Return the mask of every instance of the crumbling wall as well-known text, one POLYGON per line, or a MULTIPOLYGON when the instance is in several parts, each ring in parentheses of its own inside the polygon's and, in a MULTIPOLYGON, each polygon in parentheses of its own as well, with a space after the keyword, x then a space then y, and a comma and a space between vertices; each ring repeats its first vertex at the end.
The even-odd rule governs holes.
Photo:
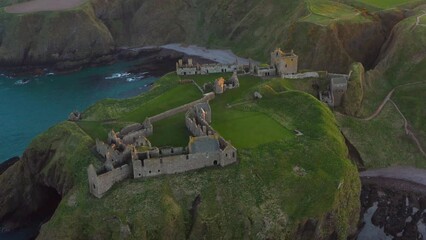
POLYGON ((193 136, 203 136, 207 135, 205 131, 204 130, 201 125, 198 125, 195 119, 190 119, 192 118, 187 117, 185 121, 186 121, 186 124, 187 128, 193 136))
POLYGON ((197 68, 195 67, 178 67, 176 70, 177 75, 196 75, 197 73, 197 68))
POLYGON ((223 138, 224 137, 219 137, 219 143, 221 150, 221 160, 220 165, 223 166, 223 167, 237 162, 237 149, 223 138))
POLYGON ((121 144, 121 140, 117 135, 115 132, 116 131, 111 130, 108 134, 108 144, 114 144, 119 145, 121 144))
POLYGON ((123 137, 123 143, 127 145, 129 144, 133 144, 140 138, 144 139, 148 134, 146 130, 144 129, 134 132, 132 132, 128 134, 123 137))
POLYGON ((238 68, 239 67, 235 64, 229 64, 231 65, 225 64, 206 64, 200 66, 200 74, 205 75, 205 74, 214 73, 223 73, 236 71, 238 68))
POLYGON ((158 158, 153 158, 133 161, 134 176, 135 178, 146 177, 152 177, 165 174, 170 174, 181 173, 206 167, 213 166, 219 166, 220 164, 221 153, 219 152, 202 153, 188 154, 170 156, 158 158))
POLYGON ((139 123, 134 123, 136 124, 132 124, 125 127, 119 132, 120 137, 122 138, 126 135, 132 132, 135 132, 141 130, 143 127, 143 125, 139 123))
POLYGON ((112 187, 114 183, 121 181, 131 176, 131 170, 130 165, 126 164, 124 165, 102 174, 98 175, 97 174, 93 166, 94 165, 90 165, 88 169, 89 182, 90 188, 90 192, 95 196, 99 198, 112 187))
POLYGON ((96 140, 96 150, 101 156, 105 158, 109 148, 109 145, 105 144, 104 142, 100 141, 97 139, 96 140))
POLYGON ((205 102, 210 100, 214 99, 215 96, 214 93, 207 93, 209 94, 205 94, 203 98, 200 99, 184 105, 178 107, 167 111, 149 118, 152 124, 153 123, 162 120, 175 115, 179 113, 187 111, 189 109, 195 105, 199 103, 205 102))
POLYGON ((165 156, 180 155, 184 153, 185 151, 186 150, 182 147, 172 147, 168 148, 161 148, 160 151, 161 156, 165 156))

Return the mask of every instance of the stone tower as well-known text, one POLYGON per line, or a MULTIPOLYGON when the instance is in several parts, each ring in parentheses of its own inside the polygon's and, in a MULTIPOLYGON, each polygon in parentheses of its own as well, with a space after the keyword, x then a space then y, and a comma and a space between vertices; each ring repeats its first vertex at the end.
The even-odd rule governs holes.
POLYGON ((293 50, 286 52, 282 51, 279 47, 272 52, 271 53, 271 65, 275 67, 278 75, 295 74, 297 73, 298 69, 298 57, 294 52, 293 50))

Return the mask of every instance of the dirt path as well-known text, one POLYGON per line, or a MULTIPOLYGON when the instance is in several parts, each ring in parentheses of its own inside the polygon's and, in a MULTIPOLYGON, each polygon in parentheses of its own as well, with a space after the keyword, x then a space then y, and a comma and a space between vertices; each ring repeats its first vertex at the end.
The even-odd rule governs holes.
POLYGON ((381 177, 383 178, 396 179, 410 182, 426 186, 426 170, 412 167, 403 167, 399 166, 397 167, 393 167, 385 168, 381 169, 369 170, 362 172, 360 172, 360 177, 363 178, 381 177))
POLYGON ((373 119, 379 115, 388 101, 389 101, 395 90, 395 88, 391 90, 379 106, 376 110, 372 115, 368 117, 363 119, 363 120, 368 121, 373 119))
POLYGON ((373 114, 368 117, 363 119, 363 120, 368 121, 373 119, 379 115, 388 101, 392 99, 391 98, 396 89, 407 86, 421 84, 426 84, 426 81, 420 81, 418 82, 409 83, 401 85, 400 85, 392 89, 385 98, 373 114))
POLYGON ((404 127, 406 134, 410 136, 416 144, 419 150, 423 155, 425 158, 426 156, 426 152, 422 147, 419 140, 418 139, 415 135, 413 131, 412 131, 407 119, 406 118, 400 110, 396 103, 391 100, 391 98, 394 92, 399 88, 412 85, 422 84, 426 84, 426 81, 422 81, 418 82, 409 83, 401 85, 400 85, 394 88, 390 91, 382 102, 373 114, 366 118, 364 118, 361 120, 369 121, 377 117, 381 112, 386 104, 386 103, 391 102, 402 117, 404 121, 404 127))
POLYGON ((420 24, 421 18, 425 16, 426 16, 426 12, 423 12, 425 13, 417 17, 416 24, 416 26, 420 26, 418 25, 422 26, 426 26, 426 24, 420 24))
POLYGON ((418 139, 412 131, 410 126, 406 118, 400 110, 394 101, 390 100, 390 101, 395 107, 404 120, 404 126, 406 134, 410 136, 416 143, 418 148, 423 155, 424 156, 426 157, 426 153, 422 147, 419 140, 418 139))
POLYGON ((75 8, 86 2, 88 0, 33 0, 26 2, 12 5, 5 8, 5 11, 9 13, 28 13, 46 11, 57 11, 75 8))

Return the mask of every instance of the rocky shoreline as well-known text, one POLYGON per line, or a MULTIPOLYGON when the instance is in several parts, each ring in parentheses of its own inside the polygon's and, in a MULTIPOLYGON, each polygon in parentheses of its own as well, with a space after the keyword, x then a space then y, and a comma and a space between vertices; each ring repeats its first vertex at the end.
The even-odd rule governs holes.
POLYGON ((62 74, 79 71, 84 68, 89 67, 95 67, 113 64, 119 61, 128 61, 142 59, 143 62, 130 71, 135 72, 149 72, 151 76, 159 77, 167 73, 175 70, 175 64, 178 59, 183 58, 192 57, 196 62, 203 63, 212 63, 216 61, 206 58, 202 56, 194 55, 183 52, 161 47, 141 47, 139 48, 123 48, 117 49, 114 53, 93 58, 87 59, 68 61, 61 61, 49 64, 17 66, 0 66, 0 71, 9 73, 6 75, 13 76, 34 75, 34 76, 46 74, 52 72, 62 74))
POLYGON ((361 197, 361 217, 360 232, 358 236, 359 239, 364 239, 365 236, 377 236, 386 237, 386 239, 424 239, 426 236, 426 186, 412 182, 396 179, 380 177, 361 177, 362 186, 361 197))

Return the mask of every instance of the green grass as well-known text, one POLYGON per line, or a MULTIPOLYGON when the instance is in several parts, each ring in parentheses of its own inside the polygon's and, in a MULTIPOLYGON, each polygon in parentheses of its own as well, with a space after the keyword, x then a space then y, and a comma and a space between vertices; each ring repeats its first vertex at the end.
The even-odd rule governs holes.
POLYGON ((365 71, 363 65, 360 63, 353 63, 350 68, 352 72, 351 76, 348 82, 348 86, 347 91, 343 97, 342 104, 341 108, 345 114, 352 116, 356 116, 359 112, 361 108, 364 95, 363 86, 365 83, 365 71))
POLYGON ((189 133, 185 125, 185 113, 181 113, 176 115, 160 121, 153 124, 154 130, 154 134, 148 138, 150 139, 152 145, 160 147, 165 146, 173 146, 175 147, 180 146, 184 147, 187 146, 189 139, 189 133))
POLYGON ((195 81, 196 83, 202 87, 205 83, 211 83, 213 84, 215 80, 221 77, 222 77, 226 80, 229 79, 232 75, 232 73, 215 73, 213 74, 204 75, 188 76, 180 76, 181 79, 191 79, 195 81))
POLYGON ((366 167, 369 168, 382 168, 396 165, 411 166, 426 168, 426 161, 419 151, 411 138, 405 134, 402 118, 393 106, 389 102, 378 117, 370 121, 359 120, 354 118, 337 115, 342 131, 350 140, 360 153, 366 167))
POLYGON ((327 25, 336 21, 345 21, 349 20, 352 21, 361 22, 370 21, 362 15, 362 12, 348 5, 341 3, 331 1, 323 0, 315 0, 313 1, 307 1, 308 8, 310 12, 310 14, 299 21, 309 22, 321 25, 327 25))
POLYGON ((163 94, 143 103, 137 108, 130 112, 125 114, 121 118, 122 120, 132 122, 143 122, 147 118, 182 105, 196 100, 201 98, 202 94, 197 87, 191 84, 187 84, 183 85, 179 85, 163 94))
POLYGON ((421 2, 421 0, 356 0, 362 3, 370 5, 381 9, 385 9, 397 7, 402 6, 408 4, 414 3, 421 2))
MULTIPOLYGON (((416 20, 416 14, 403 20, 395 26, 393 44, 392 49, 376 70, 368 72, 364 88, 364 95, 361 109, 358 113, 360 117, 370 116, 378 107, 387 95, 393 88, 398 87, 392 98, 406 117, 414 132, 424 147, 426 142, 425 133, 425 119, 424 104, 425 100, 424 85, 397 87, 405 84, 422 81, 426 81, 424 77, 426 73, 426 60, 418 52, 426 43, 426 28, 422 27, 412 28, 416 20)), ((376 168, 394 165, 407 165, 426 168, 425 159, 420 153, 415 142, 405 134, 401 116, 393 106, 388 103, 383 112, 375 119, 367 123, 360 120, 339 117, 339 122, 342 126, 345 134, 359 151, 367 167, 376 168)), ((418 11, 417 15, 422 14, 418 11)))
POLYGON ((426 110, 425 106, 426 100, 426 93, 425 95, 426 88, 426 84, 420 84, 422 85, 417 85, 405 87, 398 90, 392 98, 401 110, 401 111, 408 120, 413 129, 416 136, 422 144, 424 150, 426 147, 426 110))
POLYGON ((286 129, 273 119, 262 113, 256 112, 247 112, 235 110, 230 110, 226 111, 222 111, 218 114, 213 114, 213 126, 221 135, 230 140, 232 144, 238 148, 253 148, 260 145, 285 139, 293 136, 292 132, 286 129))

